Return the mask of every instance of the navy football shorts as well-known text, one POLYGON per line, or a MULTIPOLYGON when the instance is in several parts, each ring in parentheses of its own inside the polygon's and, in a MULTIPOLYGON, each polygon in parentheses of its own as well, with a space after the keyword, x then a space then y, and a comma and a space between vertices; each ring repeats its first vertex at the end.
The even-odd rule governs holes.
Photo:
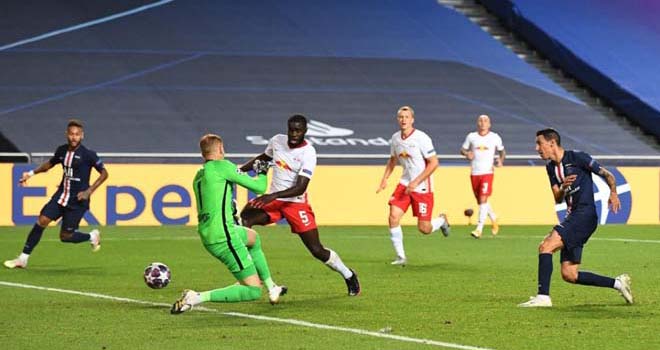
POLYGON ((62 231, 71 232, 71 233, 78 229, 81 220, 88 208, 83 206, 69 206, 65 207, 58 204, 56 199, 51 199, 42 209, 40 214, 45 216, 54 221, 62 217, 61 225, 62 231))
POLYGON ((586 211, 577 211, 573 212, 562 222, 554 227, 554 230, 558 232, 562 239, 564 246, 562 249, 560 258, 561 262, 568 261, 580 264, 583 247, 596 229, 598 224, 598 218, 595 211, 588 210, 586 211))

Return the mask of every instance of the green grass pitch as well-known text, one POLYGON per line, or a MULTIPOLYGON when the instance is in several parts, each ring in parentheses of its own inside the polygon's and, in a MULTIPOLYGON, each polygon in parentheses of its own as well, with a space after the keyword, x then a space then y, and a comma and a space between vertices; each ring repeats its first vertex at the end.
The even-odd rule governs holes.
MULTIPOLYGON (((265 295, 257 302, 203 305, 218 312, 195 310, 179 315, 169 315, 169 306, 184 288, 207 290, 234 283, 227 269, 203 250, 193 227, 103 227, 102 251, 92 254, 88 244, 71 245, 58 242, 56 228, 48 228, 25 270, 0 269, 0 349, 292 349, 435 349, 444 345, 501 349, 660 349, 660 265, 660 238, 658 226, 608 226, 601 226, 586 247, 582 269, 613 276, 626 272, 632 276, 635 304, 628 306, 615 290, 566 284, 560 278, 558 253, 554 258, 554 272, 551 287, 553 309, 522 309, 515 306, 536 292, 537 245, 550 226, 504 226, 497 238, 488 237, 488 228, 480 241, 469 237, 470 226, 455 226, 449 239, 437 234, 422 236, 412 227, 403 228, 409 265, 405 267, 390 266, 393 254, 386 227, 320 227, 322 242, 339 253, 346 264, 357 271, 363 288, 361 296, 348 298, 342 278, 311 257, 300 241, 286 226, 258 227, 275 281, 289 286, 289 292, 276 307, 269 304, 265 295), (143 268, 152 261, 168 263, 173 275, 171 285, 161 290, 150 290, 142 281, 143 268), (345 328, 327 329, 277 322, 284 319, 345 328), (9 283, 84 292, 76 295, 52 290, 22 288, 9 283), (145 304, 100 298, 90 293, 153 303, 145 304), (226 312, 271 317, 269 321, 233 316, 226 312), (415 339, 433 340, 434 344, 414 343, 415 339), (384 338, 377 335, 407 337, 403 339, 384 338)), ((15 258, 22 246, 29 227, 0 227, 0 260, 15 258)))

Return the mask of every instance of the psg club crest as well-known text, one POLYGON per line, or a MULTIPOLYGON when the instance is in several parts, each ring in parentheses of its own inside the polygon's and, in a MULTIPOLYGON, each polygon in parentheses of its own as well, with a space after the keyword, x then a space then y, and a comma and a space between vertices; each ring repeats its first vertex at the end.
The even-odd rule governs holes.
MULTIPOLYGON (((618 213, 611 212, 608 207, 608 199, 610 194, 610 190, 605 180, 596 174, 592 174, 594 197, 595 203, 600 225, 607 224, 620 224, 627 223, 632 209, 632 201, 631 188, 622 174, 615 168, 608 168, 615 177, 618 195, 621 203, 621 207, 618 213)), ((559 221, 563 221, 566 214, 566 203, 556 204, 555 208, 559 221)))

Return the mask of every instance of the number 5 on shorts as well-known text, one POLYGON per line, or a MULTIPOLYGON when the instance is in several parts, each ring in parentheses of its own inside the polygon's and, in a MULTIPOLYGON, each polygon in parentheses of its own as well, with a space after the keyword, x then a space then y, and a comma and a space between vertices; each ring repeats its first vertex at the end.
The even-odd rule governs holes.
POLYGON ((299 210, 298 213, 302 222, 305 226, 309 225, 309 219, 307 215, 306 211, 302 210, 299 210))

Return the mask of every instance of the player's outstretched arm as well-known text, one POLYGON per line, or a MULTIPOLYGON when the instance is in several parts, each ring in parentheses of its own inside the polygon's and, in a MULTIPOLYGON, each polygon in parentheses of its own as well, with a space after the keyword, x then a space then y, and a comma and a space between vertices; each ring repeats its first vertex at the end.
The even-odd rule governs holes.
POLYGON ((32 170, 27 172, 23 172, 20 180, 19 181, 19 185, 24 186, 26 185, 28 179, 33 176, 39 173, 46 172, 55 165, 50 163, 50 161, 46 161, 38 166, 38 167, 32 170))
POLYGON ((286 198, 293 197, 301 195, 305 193, 309 183, 310 179, 304 176, 297 176, 295 185, 287 189, 269 194, 263 195, 254 199, 250 204, 251 206, 256 208, 260 208, 278 198, 286 198))
POLYGON ((258 159, 264 161, 271 161, 272 159, 273 158, 264 153, 261 154, 251 159, 247 162, 239 167, 240 171, 247 172, 253 169, 253 165, 256 160, 258 159))
POLYGON ((258 194, 264 194, 267 188, 267 176, 264 174, 259 174, 255 177, 252 177, 247 174, 243 172, 237 172, 232 164, 231 169, 227 168, 224 172, 227 179, 241 186, 258 194))
POLYGON ((617 213, 621 206, 620 201, 618 197, 616 185, 616 180, 613 174, 604 167, 600 167, 600 169, 597 174, 603 178, 604 178, 610 189, 610 195, 608 201, 611 210, 615 213, 617 213))
POLYGON ((387 181, 396 165, 396 158, 395 156, 391 156, 388 161, 385 168, 384 174, 381 180, 378 188, 376 192, 377 193, 385 189, 387 185, 387 181))

